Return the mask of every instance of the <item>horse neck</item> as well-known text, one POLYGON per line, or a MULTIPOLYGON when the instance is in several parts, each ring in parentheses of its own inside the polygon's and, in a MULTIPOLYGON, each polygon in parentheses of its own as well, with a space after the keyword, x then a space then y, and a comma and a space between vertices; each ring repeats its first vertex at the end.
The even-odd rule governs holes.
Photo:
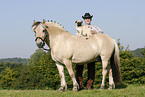
POLYGON ((59 42, 59 39, 64 37, 61 37, 67 35, 71 36, 73 34, 71 34, 65 30, 62 26, 54 25, 47 24, 49 25, 46 25, 49 27, 47 28, 48 36, 49 36, 47 40, 47 45, 52 49, 54 45, 58 42, 59 42))
POLYGON ((50 35, 55 37, 56 36, 60 34, 67 33, 68 33, 61 25, 54 22, 46 22, 45 25, 48 26, 48 31, 50 35))

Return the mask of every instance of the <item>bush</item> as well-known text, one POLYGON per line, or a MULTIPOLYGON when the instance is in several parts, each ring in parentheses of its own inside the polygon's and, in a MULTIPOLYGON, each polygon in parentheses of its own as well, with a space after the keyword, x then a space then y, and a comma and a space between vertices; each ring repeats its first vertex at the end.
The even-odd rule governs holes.
POLYGON ((59 76, 57 68, 54 62, 51 58, 51 56, 49 52, 47 53, 40 49, 38 49, 30 58, 28 61, 28 62, 27 66, 23 70, 20 75, 18 79, 19 79, 17 83, 16 81, 16 87, 14 88, 27 89, 54 89, 58 88, 58 84, 60 83, 59 78, 59 76))
POLYGON ((14 83, 17 79, 15 79, 19 76, 18 71, 16 71, 12 69, 11 69, 8 67, 6 67, 4 71, 1 72, 0 77, 0 85, 3 89, 8 88, 8 89, 13 87, 14 83))

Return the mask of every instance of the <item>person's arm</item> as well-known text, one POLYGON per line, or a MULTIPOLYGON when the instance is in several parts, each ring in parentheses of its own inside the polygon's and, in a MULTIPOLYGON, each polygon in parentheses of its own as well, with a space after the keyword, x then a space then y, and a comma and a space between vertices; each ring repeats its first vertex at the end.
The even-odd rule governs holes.
POLYGON ((103 33, 103 32, 99 27, 95 26, 92 28, 98 33, 103 33))

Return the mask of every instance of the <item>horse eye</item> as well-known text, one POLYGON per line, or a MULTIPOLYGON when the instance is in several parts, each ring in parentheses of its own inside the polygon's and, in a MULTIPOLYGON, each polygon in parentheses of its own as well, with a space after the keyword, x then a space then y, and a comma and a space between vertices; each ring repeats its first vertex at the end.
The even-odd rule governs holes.
POLYGON ((43 32, 46 32, 46 30, 43 30, 43 32))

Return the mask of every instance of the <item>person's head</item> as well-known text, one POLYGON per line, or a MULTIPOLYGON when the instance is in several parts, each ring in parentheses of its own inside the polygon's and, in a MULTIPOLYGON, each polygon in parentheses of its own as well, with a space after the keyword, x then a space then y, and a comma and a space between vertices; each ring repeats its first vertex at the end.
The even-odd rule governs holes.
POLYGON ((92 16, 88 13, 85 13, 85 15, 81 17, 84 19, 85 23, 85 24, 90 25, 93 15, 92 16))

